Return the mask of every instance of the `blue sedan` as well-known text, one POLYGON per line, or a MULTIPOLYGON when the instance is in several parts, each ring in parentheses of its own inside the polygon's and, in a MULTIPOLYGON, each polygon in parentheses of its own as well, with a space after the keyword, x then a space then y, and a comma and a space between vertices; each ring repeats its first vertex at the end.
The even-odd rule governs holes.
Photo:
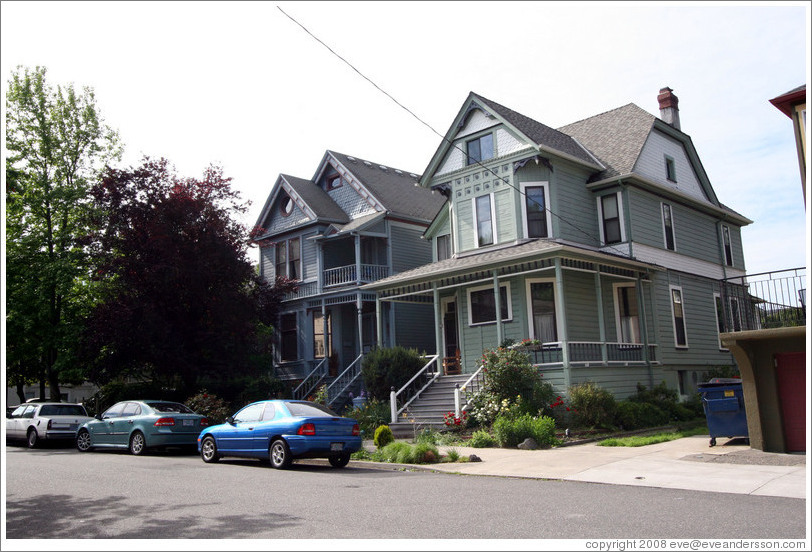
POLYGON ((209 427, 203 430, 198 437, 198 449, 204 462, 213 463, 226 456, 256 458, 269 463, 276 469, 288 468, 294 459, 307 458, 328 458, 331 465, 338 468, 346 466, 352 453, 361 449, 362 445, 358 423, 353 419, 341 417, 323 405, 306 401, 284 400, 268 400, 249 404, 227 419, 226 423, 209 427))

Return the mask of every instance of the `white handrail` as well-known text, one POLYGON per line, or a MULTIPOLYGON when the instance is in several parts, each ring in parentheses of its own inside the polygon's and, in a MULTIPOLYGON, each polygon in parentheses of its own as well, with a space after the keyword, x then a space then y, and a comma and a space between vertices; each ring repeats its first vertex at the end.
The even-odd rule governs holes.
POLYGON ((459 418, 463 410, 464 410, 470 405, 470 399, 466 401, 465 405, 460 408, 461 400, 461 396, 460 394, 462 389, 467 389, 470 384, 476 379, 477 379, 484 368, 484 363, 471 376, 462 386, 455 387, 454 391, 455 407, 455 416, 459 418))
POLYGON ((439 369, 434 376, 413 396, 406 402, 402 408, 397 409, 397 396, 401 394, 404 390, 434 363, 439 357, 439 353, 430 357, 422 357, 430 359, 412 378, 397 391, 390 392, 390 406, 391 422, 396 423, 399 415, 430 385, 440 376, 439 369))

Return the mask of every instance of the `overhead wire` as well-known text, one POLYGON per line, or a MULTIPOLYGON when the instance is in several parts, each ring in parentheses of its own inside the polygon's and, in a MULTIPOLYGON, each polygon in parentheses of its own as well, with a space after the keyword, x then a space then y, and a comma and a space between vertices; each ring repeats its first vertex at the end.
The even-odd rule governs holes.
MULTIPOLYGON (((370 84, 439 137, 450 146, 462 153, 463 159, 472 160, 467 152, 440 133, 429 124, 379 86, 371 79, 364 74, 351 63, 308 29, 301 23, 277 5, 278 10, 336 57, 339 59, 370 84)), ((595 236, 555 212, 548 206, 541 204, 507 179, 498 175, 490 168, 484 165, 478 160, 474 159, 468 166, 475 164, 491 174, 545 211, 577 230, 592 240, 601 243, 595 236)), ((613 249, 623 256, 628 255, 610 243, 603 246, 613 249)))

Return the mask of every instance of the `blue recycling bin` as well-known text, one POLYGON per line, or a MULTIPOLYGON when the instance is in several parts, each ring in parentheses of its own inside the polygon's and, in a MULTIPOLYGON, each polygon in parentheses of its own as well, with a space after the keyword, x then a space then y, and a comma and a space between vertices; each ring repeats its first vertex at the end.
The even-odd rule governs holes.
POLYGON ((739 437, 749 438, 747 422, 743 396, 741 379, 735 378, 713 378, 708 382, 697 385, 702 401, 710 436, 710 446, 716 446, 716 437, 726 437, 730 438, 739 437))

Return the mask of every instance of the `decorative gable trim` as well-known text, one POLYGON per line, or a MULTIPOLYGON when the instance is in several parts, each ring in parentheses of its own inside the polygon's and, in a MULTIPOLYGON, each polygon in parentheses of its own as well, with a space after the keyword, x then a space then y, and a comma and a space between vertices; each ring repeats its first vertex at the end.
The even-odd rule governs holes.
POLYGON ((371 193, 357 177, 336 157, 328 149, 314 177, 314 182, 318 182, 324 175, 329 165, 338 172, 347 184, 351 187, 375 210, 379 212, 383 212, 387 210, 381 201, 371 193))

